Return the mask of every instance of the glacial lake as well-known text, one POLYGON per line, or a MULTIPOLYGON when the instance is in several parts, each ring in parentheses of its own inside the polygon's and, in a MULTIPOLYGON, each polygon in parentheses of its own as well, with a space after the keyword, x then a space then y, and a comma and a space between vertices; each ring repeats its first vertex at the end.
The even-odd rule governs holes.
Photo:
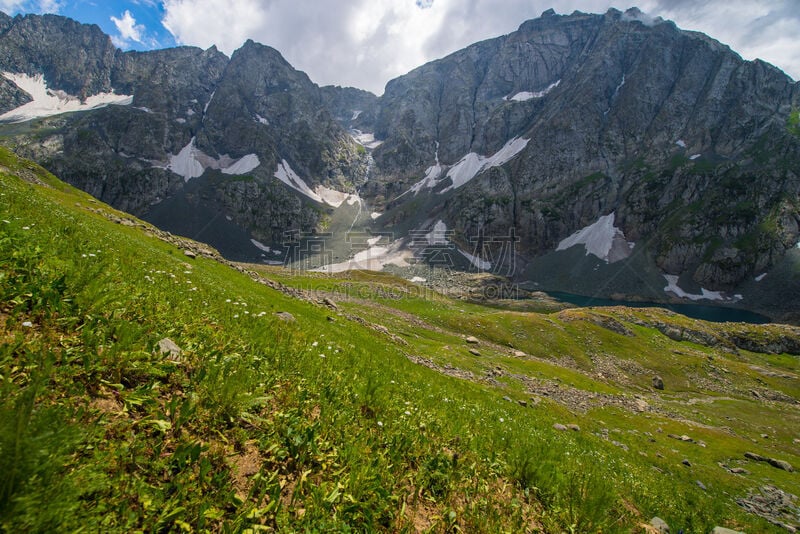
POLYGON ((558 300, 581 307, 625 306, 632 307, 657 307, 667 309, 691 318, 713 322, 739 322, 755 324, 764 324, 772 322, 768 317, 751 311, 738 309, 696 304, 678 304, 666 303, 638 302, 591 297, 561 292, 553 292, 547 291, 548 295, 558 300))

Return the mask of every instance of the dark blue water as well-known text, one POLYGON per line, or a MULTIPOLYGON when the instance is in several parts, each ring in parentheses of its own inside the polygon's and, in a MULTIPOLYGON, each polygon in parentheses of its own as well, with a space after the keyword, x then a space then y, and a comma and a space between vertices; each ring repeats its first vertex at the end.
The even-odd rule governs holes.
POLYGON ((561 292, 548 292, 548 295, 561 301, 582 307, 618 306, 637 307, 657 307, 667 309, 691 318, 713 322, 741 322, 755 324, 763 324, 772 322, 769 318, 760 314, 746 310, 693 304, 675 304, 644 302, 636 302, 590 297, 561 292))

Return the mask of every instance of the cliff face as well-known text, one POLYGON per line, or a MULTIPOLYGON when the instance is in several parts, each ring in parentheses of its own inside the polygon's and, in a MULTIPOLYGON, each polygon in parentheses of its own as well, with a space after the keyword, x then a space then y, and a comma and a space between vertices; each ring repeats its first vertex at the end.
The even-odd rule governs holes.
MULTIPOLYGON (((235 232, 278 244, 288 229, 314 230, 327 225, 337 206, 324 195, 359 192, 361 200, 384 214, 369 226, 398 233, 411 229, 428 230, 441 219, 461 245, 476 235, 504 236, 514 229, 523 263, 568 246, 568 236, 604 225, 615 235, 614 252, 606 251, 604 260, 625 259, 633 249, 664 273, 711 290, 730 290, 775 265, 800 241, 800 138, 786 126, 792 111, 800 105, 800 86, 776 68, 760 61, 745 61, 727 47, 702 34, 678 30, 673 23, 649 19, 635 11, 557 16, 551 10, 508 35, 477 43, 389 82, 382 97, 352 88, 319 87, 271 48, 249 41, 229 58, 217 50, 186 47, 142 53, 117 51, 99 29, 55 16, 0 17, 0 71, 42 78, 49 88, 88 105, 94 98, 132 98, 126 103, 0 127, 6 142, 70 182, 115 206, 201 239, 209 221, 225 220, 235 232)), ((20 108, 34 97, 8 77, 0 78, 0 113, 20 108)))

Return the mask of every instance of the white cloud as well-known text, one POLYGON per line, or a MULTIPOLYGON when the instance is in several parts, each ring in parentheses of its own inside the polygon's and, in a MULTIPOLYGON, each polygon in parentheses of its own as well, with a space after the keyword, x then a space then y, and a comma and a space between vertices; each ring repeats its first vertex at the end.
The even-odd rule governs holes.
POLYGON ((126 10, 120 19, 111 15, 110 19, 115 25, 120 35, 111 37, 117 46, 134 41, 139 43, 143 43, 143 35, 146 29, 143 25, 137 25, 135 19, 132 15, 129 10, 126 10))
POLYGON ((60 0, 0 0, 0 11, 7 13, 21 12, 30 13, 59 13, 62 7, 63 2, 60 0))
MULTIPOLYGON (((217 0, 164 0, 164 25, 179 42, 207 48, 213 44, 229 55, 249 38, 278 49, 294 67, 305 71, 318 84, 354 85, 380 94, 387 81, 429 61, 443 56, 475 42, 514 31, 524 21, 538 16, 553 4, 552 0, 328 0, 321 2, 306 0, 230 0, 224 3, 217 0)), ((758 57, 775 64, 796 78, 800 77, 800 14, 794 14, 797 0, 752 0, 736 3, 725 0, 639 0, 639 7, 651 16, 673 20, 682 28, 702 31, 730 46, 749 60, 758 57)), ((558 2, 558 13, 585 12, 602 13, 612 6, 624 11, 630 6, 630 0, 566 0, 558 2)))
MULTIPOLYGON (((165 13, 162 23, 178 42, 207 48, 214 45, 229 55, 249 38, 268 44, 264 28, 269 27, 265 10, 270 4, 256 0, 230 0, 223 2, 216 0, 164 0, 165 13)), ((297 28, 297 37, 301 38, 308 29, 297 28)), ((271 25, 280 25, 282 21, 271 21, 271 25)))

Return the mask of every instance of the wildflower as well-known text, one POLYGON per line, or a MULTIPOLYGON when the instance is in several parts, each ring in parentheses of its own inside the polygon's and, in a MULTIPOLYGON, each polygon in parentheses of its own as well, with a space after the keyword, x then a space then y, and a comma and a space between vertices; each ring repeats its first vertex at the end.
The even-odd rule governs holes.
POLYGON ((22 230, 30 230, 30 227, 29 226, 26 226, 22 227, 22 230))
POLYGON ((505 421, 503 417, 500 417, 499 420, 502 424, 504 421, 505 421))
POLYGON ((410 416, 411 414, 411 412, 407 410, 404 413, 405 415, 410 416))
POLYGON ((22 324, 23 327, 27 327, 29 328, 33 327, 33 325, 31 321, 24 321, 22 324))
POLYGON ((231 299, 225 299, 227 300, 224 302, 229 303, 231 302, 231 299))
POLYGON ((380 421, 378 421, 377 424, 379 427, 383 427, 383 423, 380 421))
POLYGON ((235 318, 239 318, 239 316, 240 315, 236 314, 232 317, 235 318))
POLYGON ((325 354, 320 353, 319 356, 320 358, 324 358, 326 357, 325 354))
POLYGON ((315 340, 312 344, 312 347, 316 347, 318 346, 318 342, 316 341, 315 340))

